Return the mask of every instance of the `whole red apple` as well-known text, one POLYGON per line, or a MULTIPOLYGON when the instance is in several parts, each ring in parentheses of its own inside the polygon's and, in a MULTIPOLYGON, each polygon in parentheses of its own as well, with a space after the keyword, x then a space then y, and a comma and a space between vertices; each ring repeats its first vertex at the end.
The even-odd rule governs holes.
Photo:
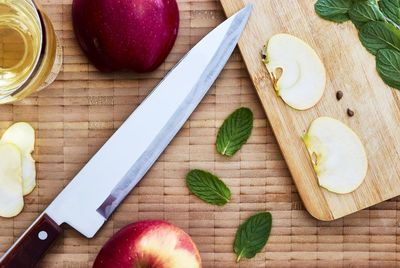
POLYGON ((167 222, 153 220, 155 221, 141 221, 133 223, 123 228, 110 238, 100 251, 94 263, 93 268, 174 268, 201 268, 201 259, 198 251, 190 236, 181 229, 172 224, 167 222))
POLYGON ((131 70, 137 72, 148 72, 154 70, 162 63, 169 53, 172 48, 177 36, 179 24, 179 12, 176 0, 74 0, 72 6, 73 25, 75 34, 81 47, 89 59, 99 70, 107 72, 121 70, 131 70))

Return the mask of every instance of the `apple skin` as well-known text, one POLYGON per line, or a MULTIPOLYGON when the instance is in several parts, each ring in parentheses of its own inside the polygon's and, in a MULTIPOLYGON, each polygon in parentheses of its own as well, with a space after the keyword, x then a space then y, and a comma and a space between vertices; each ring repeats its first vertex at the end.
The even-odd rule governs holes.
POLYGON ((72 6, 72 13, 74 32, 82 49, 91 62, 101 71, 108 72, 123 70, 131 70, 137 72, 150 72, 157 68, 164 60, 171 50, 176 39, 179 26, 179 12, 176 0, 74 0, 72 6))
POLYGON ((200 255, 194 243, 188 234, 181 229, 170 223, 164 221, 154 220, 149 221, 140 221, 131 224, 118 231, 115 235, 110 238, 100 251, 93 264, 93 268, 130 268, 134 267, 153 268, 202 268, 200 255))

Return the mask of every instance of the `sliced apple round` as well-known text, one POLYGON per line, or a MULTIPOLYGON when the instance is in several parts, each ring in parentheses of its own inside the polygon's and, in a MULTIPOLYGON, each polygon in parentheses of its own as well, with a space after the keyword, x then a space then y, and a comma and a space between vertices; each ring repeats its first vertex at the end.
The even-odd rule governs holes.
POLYGON ((325 89, 326 79, 326 74, 324 66, 321 60, 314 50, 310 46, 300 39, 292 35, 280 33, 272 36, 263 52, 265 57, 264 61, 278 95, 283 101, 294 109, 305 110, 314 106, 321 98, 325 89))
POLYGON ((15 216, 20 213, 24 205, 22 189, 22 182, 21 159, 21 153, 17 146, 13 144, 1 144, 0 147, 0 216, 5 217, 11 217, 15 216))
POLYGON ((36 184, 36 177, 35 162, 31 155, 34 148, 35 136, 34 130, 30 124, 23 122, 18 122, 9 127, 3 135, 0 140, 0 144, 10 143, 14 144, 21 150, 22 158, 22 167, 23 189, 23 195, 29 194, 34 188, 36 184))
POLYGON ((302 137, 308 150, 315 171, 318 178, 319 185, 332 192, 343 194, 352 192, 361 185, 367 173, 368 165, 367 156, 363 144, 355 132, 343 123, 335 119, 328 117, 319 117, 312 122, 307 133, 302 137))

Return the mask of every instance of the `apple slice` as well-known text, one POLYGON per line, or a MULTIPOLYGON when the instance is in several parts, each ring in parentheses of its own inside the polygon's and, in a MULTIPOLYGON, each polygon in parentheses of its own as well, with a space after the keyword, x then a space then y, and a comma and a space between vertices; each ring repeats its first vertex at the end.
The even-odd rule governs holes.
POLYGON ((264 61, 278 95, 283 99, 283 101, 294 109, 303 110, 313 107, 321 98, 325 88, 326 78, 326 74, 324 66, 318 55, 310 46, 300 39, 288 34, 277 34, 272 36, 263 52, 265 57, 264 61))
POLYGON ((34 188, 36 184, 35 178, 36 178, 35 162, 31 155, 34 148, 35 136, 34 130, 30 124, 23 122, 18 122, 9 127, 3 135, 0 140, 0 144, 9 143, 15 144, 21 151, 22 157, 22 167, 23 189, 23 195, 29 194, 34 188))
POLYGON ((0 216, 5 217, 11 217, 15 216, 20 213, 22 209, 24 204, 23 197, 22 182, 21 159, 21 153, 17 146, 13 144, 1 144, 0 147, 0 216))
POLYGON ((319 117, 312 122, 306 135, 302 137, 309 152, 314 169, 318 178, 319 185, 332 192, 343 194, 352 192, 362 183, 366 175, 368 166, 367 156, 363 145, 356 133, 343 123, 335 119, 328 117, 319 117))

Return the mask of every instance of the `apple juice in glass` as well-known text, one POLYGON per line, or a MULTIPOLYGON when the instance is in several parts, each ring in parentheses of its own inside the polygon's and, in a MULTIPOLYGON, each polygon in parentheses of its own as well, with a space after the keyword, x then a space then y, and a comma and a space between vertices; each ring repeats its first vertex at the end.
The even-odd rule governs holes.
POLYGON ((52 25, 48 17, 38 2, 29 0, 0 0, 0 104, 12 102, 21 99, 34 92, 44 88, 53 82, 61 66, 62 53, 61 46, 57 43, 57 39, 52 25))

